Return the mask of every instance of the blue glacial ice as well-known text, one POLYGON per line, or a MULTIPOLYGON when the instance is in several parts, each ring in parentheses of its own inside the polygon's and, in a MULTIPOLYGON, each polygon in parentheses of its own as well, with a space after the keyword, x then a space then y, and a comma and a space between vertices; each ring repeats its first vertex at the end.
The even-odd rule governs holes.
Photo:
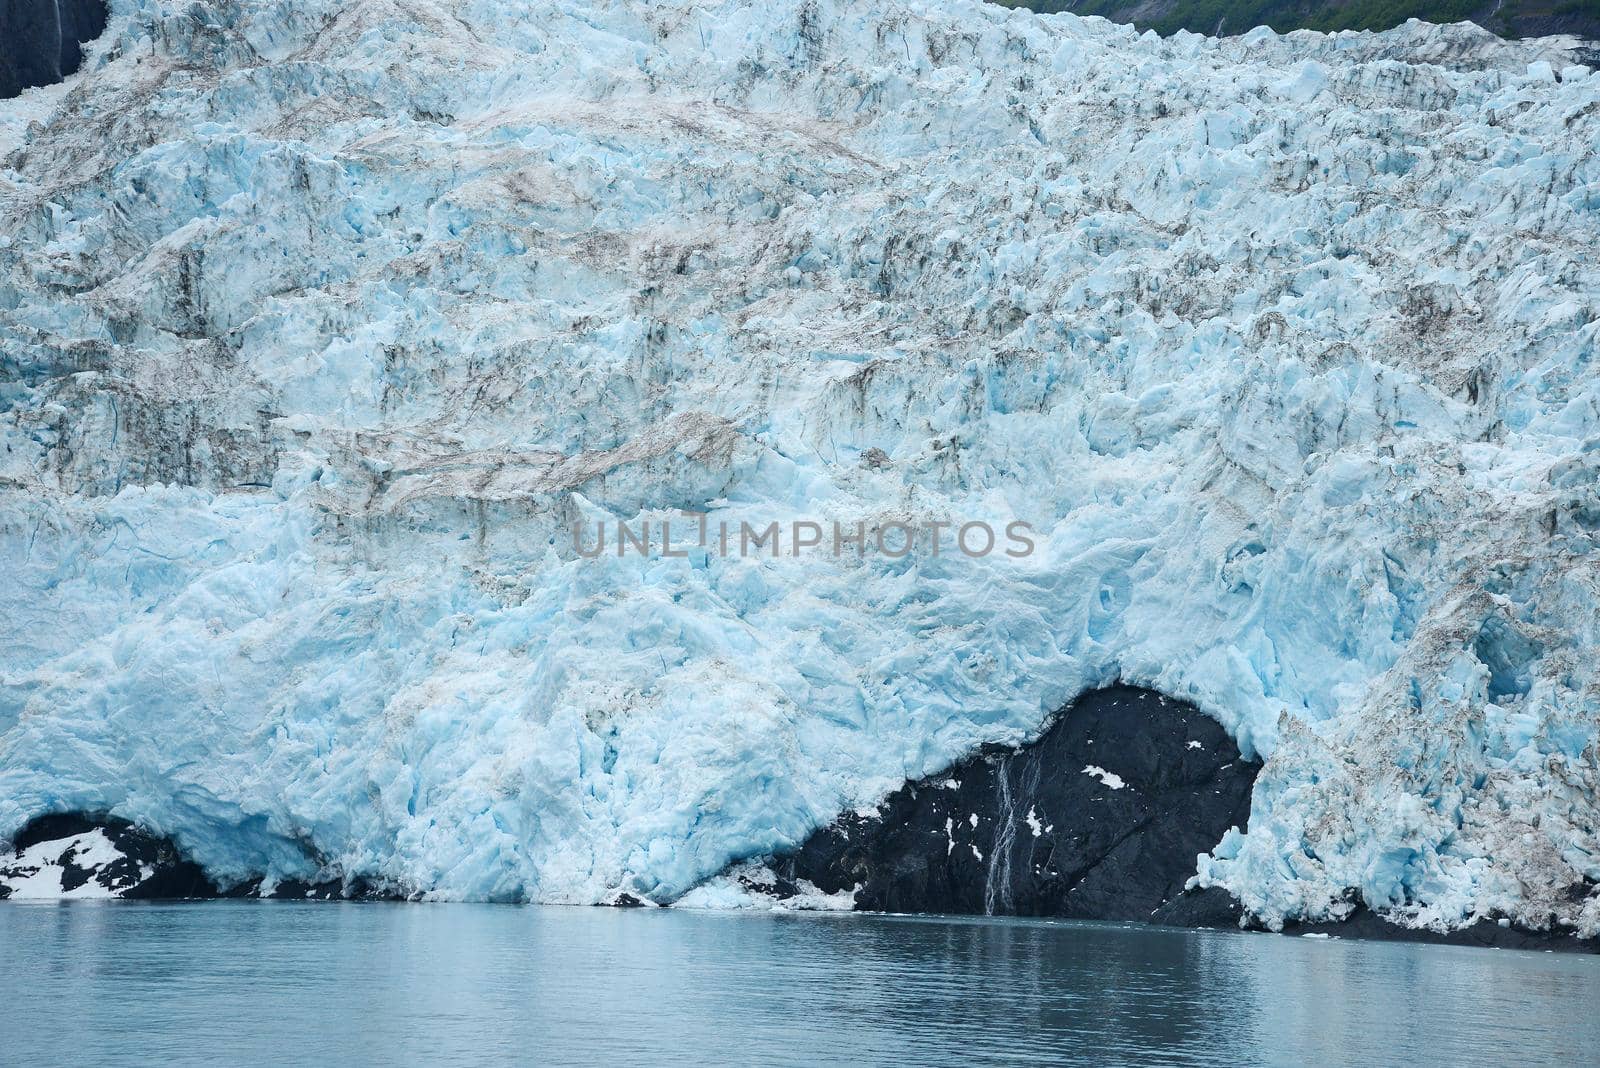
POLYGON ((408 894, 454 899, 602 902, 622 892, 671 902, 732 862, 776 849, 985 743, 1022 743, 1079 691, 1120 679, 1195 701, 1265 763, 1247 834, 1231 833, 1196 868, 1266 922, 1340 916, 1361 901, 1405 923, 1445 927, 1489 914, 1600 931, 1600 615, 1600 80, 1560 40, 1506 43, 1465 25, 1368 34, 1158 38, 1104 22, 953 1, 113 0, 110 29, 74 77, 0 107, 0 839, 50 810, 108 811, 172 836, 220 880, 364 877, 408 894), (1027 521, 1040 535, 1031 557, 577 558, 572 522, 670 520, 683 508, 723 521, 1027 521))

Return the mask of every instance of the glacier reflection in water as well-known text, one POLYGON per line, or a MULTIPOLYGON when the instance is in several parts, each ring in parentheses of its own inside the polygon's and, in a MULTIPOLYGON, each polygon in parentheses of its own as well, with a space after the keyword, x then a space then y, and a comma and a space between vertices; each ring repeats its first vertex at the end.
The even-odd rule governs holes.
POLYGON ((1034 921, 495 906, 238 903, 0 905, 0 1062, 14 1064, 146 1062, 221 1063, 786 1063, 1491 1063, 1513 1054, 1519 1063, 1595 1063, 1600 1057, 1600 957, 1034 921))

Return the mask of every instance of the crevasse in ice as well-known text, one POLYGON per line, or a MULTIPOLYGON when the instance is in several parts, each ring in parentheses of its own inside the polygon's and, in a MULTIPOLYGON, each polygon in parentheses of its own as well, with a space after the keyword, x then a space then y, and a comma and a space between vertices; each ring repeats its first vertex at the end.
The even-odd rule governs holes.
POLYGON ((1196 701, 1266 763, 1247 834, 1229 834, 1197 869, 1269 922, 1340 915, 1359 900, 1410 923, 1448 925, 1490 913, 1598 930, 1597 614, 1600 81, 1557 41, 1504 43, 1471 28, 1410 25, 1387 34, 1157 38, 1103 22, 949 1, 543 2, 536 0, 113 0, 111 27, 76 77, 0 108, 0 764, 0 837, 46 810, 110 811, 172 836, 220 879, 362 876, 408 893, 470 899, 603 900, 620 890, 670 901, 732 861, 798 842, 813 828, 985 743, 1020 743, 1079 691, 1120 678, 1196 701), (670 520, 683 508, 723 521, 1026 521, 1040 534, 1032 556, 576 557, 572 522, 670 520))

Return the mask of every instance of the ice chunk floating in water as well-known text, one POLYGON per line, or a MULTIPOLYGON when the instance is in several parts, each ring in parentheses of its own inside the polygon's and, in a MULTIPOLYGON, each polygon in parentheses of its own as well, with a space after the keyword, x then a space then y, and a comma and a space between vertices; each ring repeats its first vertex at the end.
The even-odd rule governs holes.
POLYGON ((1600 930, 1596 504, 1600 80, 1551 43, 1499 41, 1466 27, 1409 26, 1384 35, 1153 39, 1107 23, 957 2, 561 3, 236 0, 159 22, 117 0, 105 58, 38 128, 9 127, 0 198, 0 836, 47 812, 112 813, 172 838, 219 882, 349 879, 444 898, 672 901, 736 859, 792 848, 815 829, 989 743, 1022 743, 1075 694, 1119 679, 1194 701, 1264 765, 1245 835, 1229 835, 1197 868, 1268 922, 1336 916, 1361 901, 1410 923, 1448 925, 1487 915, 1600 930), (570 524, 674 519, 683 508, 728 521, 1027 522, 1040 533, 1029 557, 577 558, 570 524))

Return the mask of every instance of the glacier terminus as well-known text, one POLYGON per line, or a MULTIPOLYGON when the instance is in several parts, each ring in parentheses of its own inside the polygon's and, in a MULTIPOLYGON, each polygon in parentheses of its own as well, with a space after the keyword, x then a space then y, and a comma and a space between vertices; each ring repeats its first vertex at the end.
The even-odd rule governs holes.
MULTIPOLYGON (((1403 926, 1444 931, 1484 920, 1600 936, 1600 77, 1565 40, 1503 41, 1464 23, 1369 33, 1159 37, 1107 22, 950 0, 111 0, 106 30, 62 84, 27 89, 0 109, 0 841, 47 814, 99 813, 169 840, 219 885, 358 882, 404 897, 456 900, 737 904, 722 879, 987 748, 1022 746, 1080 694, 1121 683, 1192 704, 1260 767, 1243 821, 1194 857, 1192 888, 1225 890, 1261 926, 1339 920, 1360 906, 1403 926), (724 523, 1026 523, 1030 554, 577 554, 571 529, 674 520, 687 510, 724 523)), ((1098 757, 1062 771, 1096 790, 1126 773, 1098 757)), ((1007 833, 1042 834, 1021 811, 1007 833)))

